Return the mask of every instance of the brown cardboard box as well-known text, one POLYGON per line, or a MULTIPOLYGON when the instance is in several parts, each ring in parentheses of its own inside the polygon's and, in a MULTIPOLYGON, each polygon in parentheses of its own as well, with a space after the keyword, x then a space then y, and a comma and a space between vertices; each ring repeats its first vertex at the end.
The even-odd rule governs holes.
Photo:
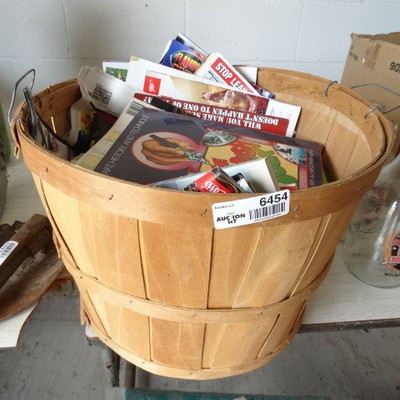
MULTIPOLYGON (((394 131, 400 124, 400 32, 372 35, 365 35, 351 34, 351 43, 344 69, 341 83, 349 87, 366 83, 375 83, 375 85, 368 85, 354 89, 361 95, 372 103, 381 107, 387 118, 394 123, 394 131), (395 110, 388 112, 387 111, 398 106, 395 110), (391 90, 385 90, 382 86, 391 90)), ((400 127, 395 139, 393 152, 398 155, 400 144, 400 127)))

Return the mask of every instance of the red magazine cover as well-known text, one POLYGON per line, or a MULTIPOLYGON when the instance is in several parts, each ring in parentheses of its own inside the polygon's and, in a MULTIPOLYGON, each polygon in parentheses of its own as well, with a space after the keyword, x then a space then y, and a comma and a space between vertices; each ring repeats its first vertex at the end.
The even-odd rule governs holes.
POLYGON ((211 53, 198 69, 195 73, 198 76, 204 77, 213 81, 226 84, 236 89, 253 94, 258 94, 257 90, 219 53, 211 53))
POLYGON ((288 127, 289 119, 285 118, 251 112, 244 110, 212 105, 208 105, 184 100, 179 100, 164 96, 159 97, 155 96, 151 96, 143 93, 135 93, 134 97, 140 100, 153 105, 158 108, 177 113, 191 115, 208 121, 219 122, 242 127, 249 128, 280 135, 286 135, 288 127), (168 104, 174 107, 167 107, 168 104))

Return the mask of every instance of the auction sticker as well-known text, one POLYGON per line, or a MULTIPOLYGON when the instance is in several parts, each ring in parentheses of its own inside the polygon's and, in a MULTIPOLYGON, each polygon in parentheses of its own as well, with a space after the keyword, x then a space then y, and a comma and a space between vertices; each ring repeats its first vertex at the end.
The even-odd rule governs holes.
POLYGON ((286 189, 269 194, 266 194, 249 198, 225 202, 213 203, 212 208, 215 229, 222 229, 246 225, 263 221, 285 215, 289 212, 290 198, 290 191, 286 189))
POLYGON ((6 242, 0 247, 0 266, 12 252, 18 245, 18 242, 11 240, 10 240, 6 242))

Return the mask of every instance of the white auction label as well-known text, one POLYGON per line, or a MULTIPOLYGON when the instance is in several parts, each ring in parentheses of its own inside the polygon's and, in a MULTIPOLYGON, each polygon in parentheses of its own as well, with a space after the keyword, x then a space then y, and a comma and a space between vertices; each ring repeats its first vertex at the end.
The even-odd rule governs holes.
POLYGON ((5 242, 0 248, 0 266, 12 252, 18 245, 18 242, 10 240, 10 241, 5 242))
POLYGON ((284 215, 289 212, 290 198, 290 191, 286 189, 272 193, 233 201, 214 203, 212 209, 215 229, 222 229, 246 225, 263 221, 284 215))

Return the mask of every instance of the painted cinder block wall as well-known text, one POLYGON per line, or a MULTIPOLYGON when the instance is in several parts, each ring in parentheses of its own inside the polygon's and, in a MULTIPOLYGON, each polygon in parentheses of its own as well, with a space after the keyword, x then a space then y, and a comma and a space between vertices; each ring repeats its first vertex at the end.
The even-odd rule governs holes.
MULTIPOLYGON (((126 61, 131 54, 157 62, 167 42, 181 31, 207 51, 220 51, 231 63, 276 67, 306 72, 334 80, 340 80, 350 43, 350 33, 386 33, 400 30, 400 1, 374 0, 343 0, 339 1, 295 0, 117 0, 34 0, 2 0, 0 16, 0 96, 3 112, 7 113, 14 84, 29 68, 36 68, 35 93, 51 84, 75 77, 82 65, 100 66, 103 59, 126 61)), ((19 93, 15 102, 20 103, 23 96, 19 93)))

